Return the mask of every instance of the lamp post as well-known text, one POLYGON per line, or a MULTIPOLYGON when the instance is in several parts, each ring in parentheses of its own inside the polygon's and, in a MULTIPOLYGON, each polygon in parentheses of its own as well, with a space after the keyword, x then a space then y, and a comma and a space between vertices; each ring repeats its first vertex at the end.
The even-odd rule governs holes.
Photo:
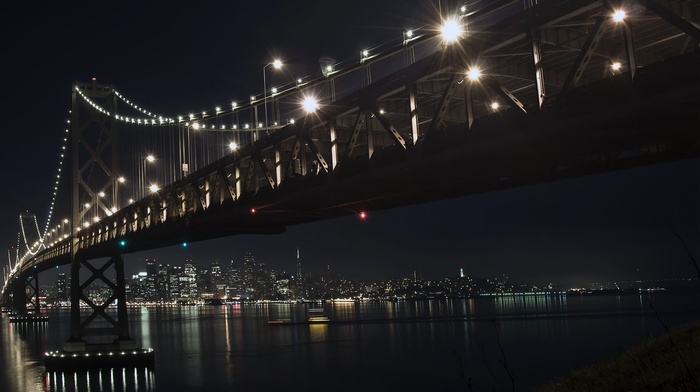
POLYGON ((262 70, 263 74, 264 99, 264 104, 265 124, 265 128, 267 131, 269 125, 268 121, 267 108, 267 98, 266 75, 266 68, 272 64, 275 69, 279 69, 282 67, 282 63, 280 59, 276 59, 272 62, 268 63, 264 66, 262 70))

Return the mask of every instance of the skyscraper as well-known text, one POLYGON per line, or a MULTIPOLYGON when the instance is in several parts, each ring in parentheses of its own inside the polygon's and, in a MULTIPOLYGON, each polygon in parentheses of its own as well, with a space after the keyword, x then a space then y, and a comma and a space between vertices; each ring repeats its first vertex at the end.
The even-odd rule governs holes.
POLYGON ((68 295, 68 288, 66 278, 66 274, 63 272, 59 272, 57 278, 57 287, 56 294, 57 300, 64 301, 68 300, 69 296, 68 295))

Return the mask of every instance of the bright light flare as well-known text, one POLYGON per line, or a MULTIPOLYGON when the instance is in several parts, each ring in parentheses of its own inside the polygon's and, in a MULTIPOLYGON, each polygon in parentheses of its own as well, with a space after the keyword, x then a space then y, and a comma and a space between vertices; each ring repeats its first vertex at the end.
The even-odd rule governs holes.
POLYGON ((359 214, 360 219, 365 220, 367 217, 367 213, 363 211, 362 210, 359 214))
POLYGON ((146 160, 150 162, 154 162, 155 158, 153 155, 148 155, 146 159, 146 160))
POLYGON ((626 16, 626 14, 624 10, 616 10, 613 15, 613 20, 616 22, 620 22, 624 20, 626 16))
POLYGON ((152 186, 151 184, 149 188, 152 193, 158 192, 159 188, 157 185, 153 184, 152 186))
POLYGON ((497 110, 499 108, 499 104, 498 102, 494 102, 491 104, 491 108, 494 110, 497 110))
POLYGON ((319 105, 316 99, 312 97, 308 96, 303 99, 302 105, 303 109, 308 113, 312 113, 316 111, 318 109, 319 105))
POLYGON ((232 151, 234 151, 238 148, 237 143, 233 142, 232 141, 229 145, 229 149, 232 151))
POLYGON ((478 68, 474 67, 473 67, 468 70, 467 75, 470 80, 475 81, 479 79, 481 75, 481 72, 478 68))
POLYGON ((616 71, 621 69, 621 63, 619 62, 613 62, 611 65, 612 70, 616 71))
POLYGON ((200 128, 200 124, 196 122, 192 124, 193 129, 198 130, 200 128))
POLYGON ((446 19, 440 30, 440 32, 444 42, 448 45, 457 41, 462 37, 463 33, 463 28, 459 19, 455 17, 451 17, 446 19))
POLYGON ((272 64, 275 69, 279 69, 281 68, 283 64, 282 64, 281 60, 277 59, 275 59, 272 64))

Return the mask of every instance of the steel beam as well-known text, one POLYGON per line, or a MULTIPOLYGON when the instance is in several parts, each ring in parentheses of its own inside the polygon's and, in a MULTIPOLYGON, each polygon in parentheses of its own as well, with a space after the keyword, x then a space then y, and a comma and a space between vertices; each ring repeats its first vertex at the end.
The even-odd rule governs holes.
POLYGON ((676 14, 667 8, 651 0, 635 0, 647 9, 687 34, 697 42, 700 42, 700 30, 697 25, 676 14))
POLYGON ((435 112, 429 127, 427 133, 431 133, 443 125, 443 118, 448 109, 455 90, 460 83, 459 83, 462 79, 456 72, 452 72, 449 77, 448 81, 443 92, 442 96, 436 111, 435 112))
POLYGON ((585 43, 582 47, 576 60, 572 66, 568 76, 557 96, 557 101, 560 104, 565 101, 570 89, 576 87, 584 72, 593 54, 604 34, 608 24, 606 18, 599 18, 594 25, 589 33, 585 43))
POLYGON ((404 149, 406 149, 406 144, 403 138, 396 129, 386 117, 380 111, 376 104, 372 110, 372 112, 377 119, 383 127, 388 133, 394 142, 396 144, 400 146, 404 149))
POLYGON ((535 81, 538 97, 538 109, 542 111, 546 95, 544 75, 544 71, 542 63, 542 56, 540 46, 540 32, 536 30, 532 29, 529 32, 529 38, 531 46, 535 76, 535 81))
POLYGON ((519 101, 517 97, 499 82, 499 81, 492 77, 485 77, 485 82, 502 98, 513 108, 527 114, 527 111, 523 104, 519 101))
POLYGON ((344 155, 344 159, 347 159, 351 157, 354 150, 357 145, 358 140, 361 129, 362 119, 364 115, 364 111, 360 110, 357 114, 354 125, 353 130, 348 141, 346 151, 344 155))
POLYGON ((409 95, 409 104, 411 123, 411 130, 412 142, 415 146, 419 137, 419 128, 417 110, 417 103, 415 89, 415 85, 410 85, 406 87, 409 95))
POLYGON ((333 118, 328 120, 329 128, 330 147, 331 157, 331 170, 334 170, 337 165, 338 161, 338 146, 336 130, 335 125, 335 118, 333 118))

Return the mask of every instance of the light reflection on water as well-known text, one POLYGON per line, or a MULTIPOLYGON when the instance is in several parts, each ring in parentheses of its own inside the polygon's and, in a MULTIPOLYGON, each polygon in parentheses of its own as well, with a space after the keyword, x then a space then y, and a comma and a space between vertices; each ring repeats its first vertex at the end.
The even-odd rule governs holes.
POLYGON ((301 323, 316 304, 237 304, 225 306, 130 308, 131 336, 155 351, 155 368, 108 369, 85 372, 45 372, 41 362, 43 352, 60 348, 69 333, 69 313, 67 309, 50 311, 48 324, 10 324, 4 314, 1 321, 0 369, 4 369, 0 381, 1 391, 200 391, 260 391, 284 389, 329 390, 417 390, 467 390, 462 374, 471 379, 474 390, 509 389, 506 369, 515 375, 516 389, 524 390, 575 368, 618 352, 635 343, 665 333, 657 315, 668 327, 699 319, 700 300, 696 294, 668 294, 648 296, 627 295, 613 296, 521 295, 460 300, 350 303, 326 303, 324 307, 333 324, 268 326, 267 319, 282 318, 301 323))
POLYGON ((104 369, 74 372, 60 371, 45 372, 45 384, 46 390, 59 392, 70 391, 92 391, 96 390, 103 391, 155 391, 155 379, 154 372, 148 368, 123 368, 121 369, 104 369))

